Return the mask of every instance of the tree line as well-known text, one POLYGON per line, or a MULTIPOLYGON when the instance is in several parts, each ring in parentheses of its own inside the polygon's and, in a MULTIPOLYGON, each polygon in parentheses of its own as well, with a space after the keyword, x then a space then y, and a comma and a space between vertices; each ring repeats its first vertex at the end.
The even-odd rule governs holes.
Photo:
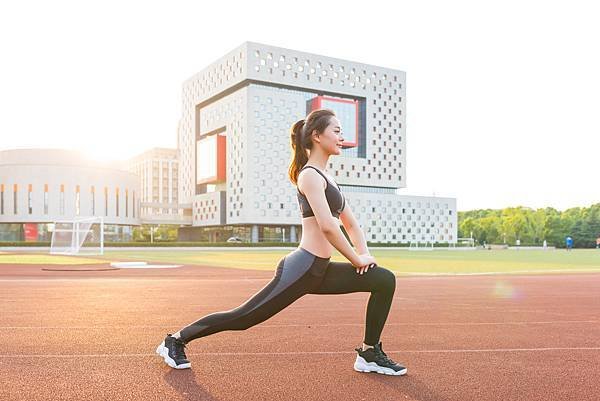
POLYGON ((572 236, 575 247, 596 247, 596 238, 600 236, 600 202, 589 207, 576 207, 561 211, 551 208, 534 209, 526 207, 512 207, 499 210, 485 209, 475 210, 458 213, 459 226, 458 230, 459 238, 472 237, 480 244, 505 244, 514 245, 518 239, 521 245, 541 245, 546 239, 548 246, 565 247, 565 237, 572 236))

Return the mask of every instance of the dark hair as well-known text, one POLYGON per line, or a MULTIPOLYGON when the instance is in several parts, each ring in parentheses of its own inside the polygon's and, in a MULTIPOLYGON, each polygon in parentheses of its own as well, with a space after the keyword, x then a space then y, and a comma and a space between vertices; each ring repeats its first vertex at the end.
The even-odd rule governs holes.
POLYGON ((330 123, 331 118, 336 116, 332 110, 326 109, 317 109, 308 114, 305 119, 300 120, 292 125, 290 134, 291 146, 293 150, 292 157, 288 172, 289 177, 293 184, 297 186, 297 179, 299 174, 299 170, 306 164, 308 160, 307 149, 312 149, 313 144, 311 138, 312 132, 316 130, 318 133, 322 133, 330 123))

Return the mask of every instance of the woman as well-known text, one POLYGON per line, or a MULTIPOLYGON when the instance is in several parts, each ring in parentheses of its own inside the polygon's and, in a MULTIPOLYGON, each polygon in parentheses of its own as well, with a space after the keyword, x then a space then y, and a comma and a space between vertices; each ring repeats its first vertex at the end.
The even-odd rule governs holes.
POLYGON ((340 124, 333 111, 322 109, 311 112, 306 118, 295 123, 291 130, 291 144, 293 151, 293 158, 289 168, 289 177, 297 187, 297 194, 302 216, 302 237, 298 248, 281 259, 272 280, 243 304, 232 310, 210 314, 172 335, 168 334, 157 350, 169 366, 180 370, 191 366, 184 352, 185 344, 195 339, 226 330, 244 330, 268 319, 305 294, 343 294, 357 292, 371 292, 366 311, 366 324, 364 340, 361 348, 355 348, 358 354, 353 369, 362 372, 375 372, 393 375, 404 375, 408 369, 388 358, 381 348, 380 336, 389 312, 395 289, 395 274, 382 267, 377 267, 375 258, 369 254, 364 236, 359 225, 339 188, 325 171, 330 156, 340 154, 343 140, 340 124), (329 261, 334 247, 351 263, 329 261), (357 249, 357 254, 341 231, 337 217, 341 221, 357 249))

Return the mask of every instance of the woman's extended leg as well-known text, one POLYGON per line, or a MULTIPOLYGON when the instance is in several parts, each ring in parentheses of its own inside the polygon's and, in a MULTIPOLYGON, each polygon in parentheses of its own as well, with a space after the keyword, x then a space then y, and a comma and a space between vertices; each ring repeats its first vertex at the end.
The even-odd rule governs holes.
POLYGON ((396 277, 390 270, 379 266, 369 269, 363 274, 356 273, 356 269, 351 263, 335 262, 330 262, 321 285, 309 293, 314 294, 341 294, 357 292, 370 292, 371 294, 367 305, 364 343, 373 346, 379 343, 380 337, 389 313, 396 284, 396 277))
POLYGON ((244 330, 268 319, 302 296, 319 285, 329 262, 330 258, 322 258, 315 255, 302 248, 298 248, 280 260, 273 278, 266 286, 237 308, 222 312, 218 312, 207 315, 179 331, 176 336, 168 335, 155 351, 174 369, 184 369, 192 367, 184 352, 185 344, 195 339, 227 330, 244 330))
POLYGON ((267 285, 241 305, 231 310, 209 314, 184 328, 175 336, 167 335, 164 342, 157 348, 157 353, 163 357, 170 366, 178 369, 191 367, 183 350, 186 343, 195 339, 227 330, 244 330, 268 319, 319 285, 330 259, 318 257, 302 248, 298 248, 280 260, 273 278, 267 285))
POLYGON ((316 270, 323 269, 329 262, 329 258, 320 258, 300 248, 285 256, 279 262, 274 277, 267 285, 241 305, 233 309, 208 315, 193 323, 180 331, 182 341, 186 342, 225 330, 245 330, 271 317, 308 292, 320 279, 313 274, 316 270))

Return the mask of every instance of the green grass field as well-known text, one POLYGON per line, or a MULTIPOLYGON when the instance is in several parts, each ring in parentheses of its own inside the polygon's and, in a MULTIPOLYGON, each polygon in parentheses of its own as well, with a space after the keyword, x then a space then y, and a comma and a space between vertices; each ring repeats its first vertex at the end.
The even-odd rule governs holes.
MULTIPOLYGON (((502 273, 513 274, 536 273, 553 273, 600 272, 600 250, 576 250, 569 252, 562 250, 521 250, 469 251, 414 251, 377 249, 371 251, 379 264, 399 274, 479 274, 502 273)), ((30 253, 26 254, 0 254, 0 264, 75 264, 100 263, 111 261, 139 260, 174 264, 203 265, 273 271, 280 259, 292 250, 261 250, 257 249, 243 250, 197 250, 189 251, 177 250, 139 251, 125 250, 107 251, 104 256, 86 257, 70 257, 30 253)), ((345 262, 345 258, 336 252, 331 260, 345 262)))

